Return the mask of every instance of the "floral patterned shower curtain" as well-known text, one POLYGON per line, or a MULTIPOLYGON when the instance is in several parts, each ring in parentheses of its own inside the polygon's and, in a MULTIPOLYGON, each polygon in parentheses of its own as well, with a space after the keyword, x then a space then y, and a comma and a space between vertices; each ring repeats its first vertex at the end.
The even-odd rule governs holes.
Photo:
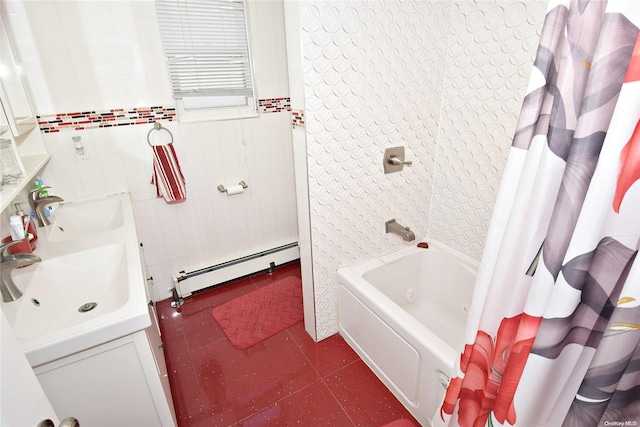
POLYGON ((490 226, 467 326, 466 342, 439 413, 433 419, 434 425, 467 426, 640 426, 640 234, 640 0, 550 1, 534 66, 490 226))

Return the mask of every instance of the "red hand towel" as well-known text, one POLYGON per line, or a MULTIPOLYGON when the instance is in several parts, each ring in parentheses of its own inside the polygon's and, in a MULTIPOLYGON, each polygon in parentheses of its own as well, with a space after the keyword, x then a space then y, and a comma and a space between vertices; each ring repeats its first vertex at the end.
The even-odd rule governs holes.
POLYGON ((177 203, 186 200, 186 189, 184 177, 181 171, 173 145, 170 143, 166 145, 156 145, 152 146, 154 154, 153 167, 153 174, 151 183, 156 185, 157 197, 163 197, 168 204, 177 203))

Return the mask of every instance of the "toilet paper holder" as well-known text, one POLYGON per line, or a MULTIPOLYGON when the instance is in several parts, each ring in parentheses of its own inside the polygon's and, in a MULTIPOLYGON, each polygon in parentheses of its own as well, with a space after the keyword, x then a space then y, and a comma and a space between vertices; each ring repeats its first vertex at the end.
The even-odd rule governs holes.
MULTIPOLYGON (((228 192, 224 185, 221 184, 217 186, 217 190, 222 193, 228 192)), ((237 184, 240 185, 244 189, 248 188, 248 185, 244 182, 246 181, 241 181, 237 184)))

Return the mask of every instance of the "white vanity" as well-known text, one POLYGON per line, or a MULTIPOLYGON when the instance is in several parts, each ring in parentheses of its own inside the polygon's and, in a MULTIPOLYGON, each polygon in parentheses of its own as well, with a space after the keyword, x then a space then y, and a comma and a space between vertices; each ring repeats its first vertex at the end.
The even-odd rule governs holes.
POLYGON ((24 295, 18 300, 2 304, 5 314, 54 409, 60 418, 72 416, 88 426, 130 425, 135 426, 176 426, 175 417, 155 308, 150 300, 145 278, 141 248, 137 240, 131 203, 128 192, 107 197, 61 204, 52 217, 52 225, 39 229, 37 253, 43 261, 13 272, 13 280, 24 295))

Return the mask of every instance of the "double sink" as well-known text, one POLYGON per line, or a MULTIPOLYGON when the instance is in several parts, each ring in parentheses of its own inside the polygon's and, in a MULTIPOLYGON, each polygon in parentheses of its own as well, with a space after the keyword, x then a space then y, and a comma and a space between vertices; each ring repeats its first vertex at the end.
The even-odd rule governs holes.
POLYGON ((149 298, 147 291, 140 249, 136 233, 130 196, 127 192, 102 198, 64 203, 52 215, 52 225, 39 229, 37 254, 43 261, 13 271, 13 280, 24 295, 20 299, 3 304, 3 309, 31 365, 35 367, 135 332, 148 327, 151 323, 148 307, 149 298))

